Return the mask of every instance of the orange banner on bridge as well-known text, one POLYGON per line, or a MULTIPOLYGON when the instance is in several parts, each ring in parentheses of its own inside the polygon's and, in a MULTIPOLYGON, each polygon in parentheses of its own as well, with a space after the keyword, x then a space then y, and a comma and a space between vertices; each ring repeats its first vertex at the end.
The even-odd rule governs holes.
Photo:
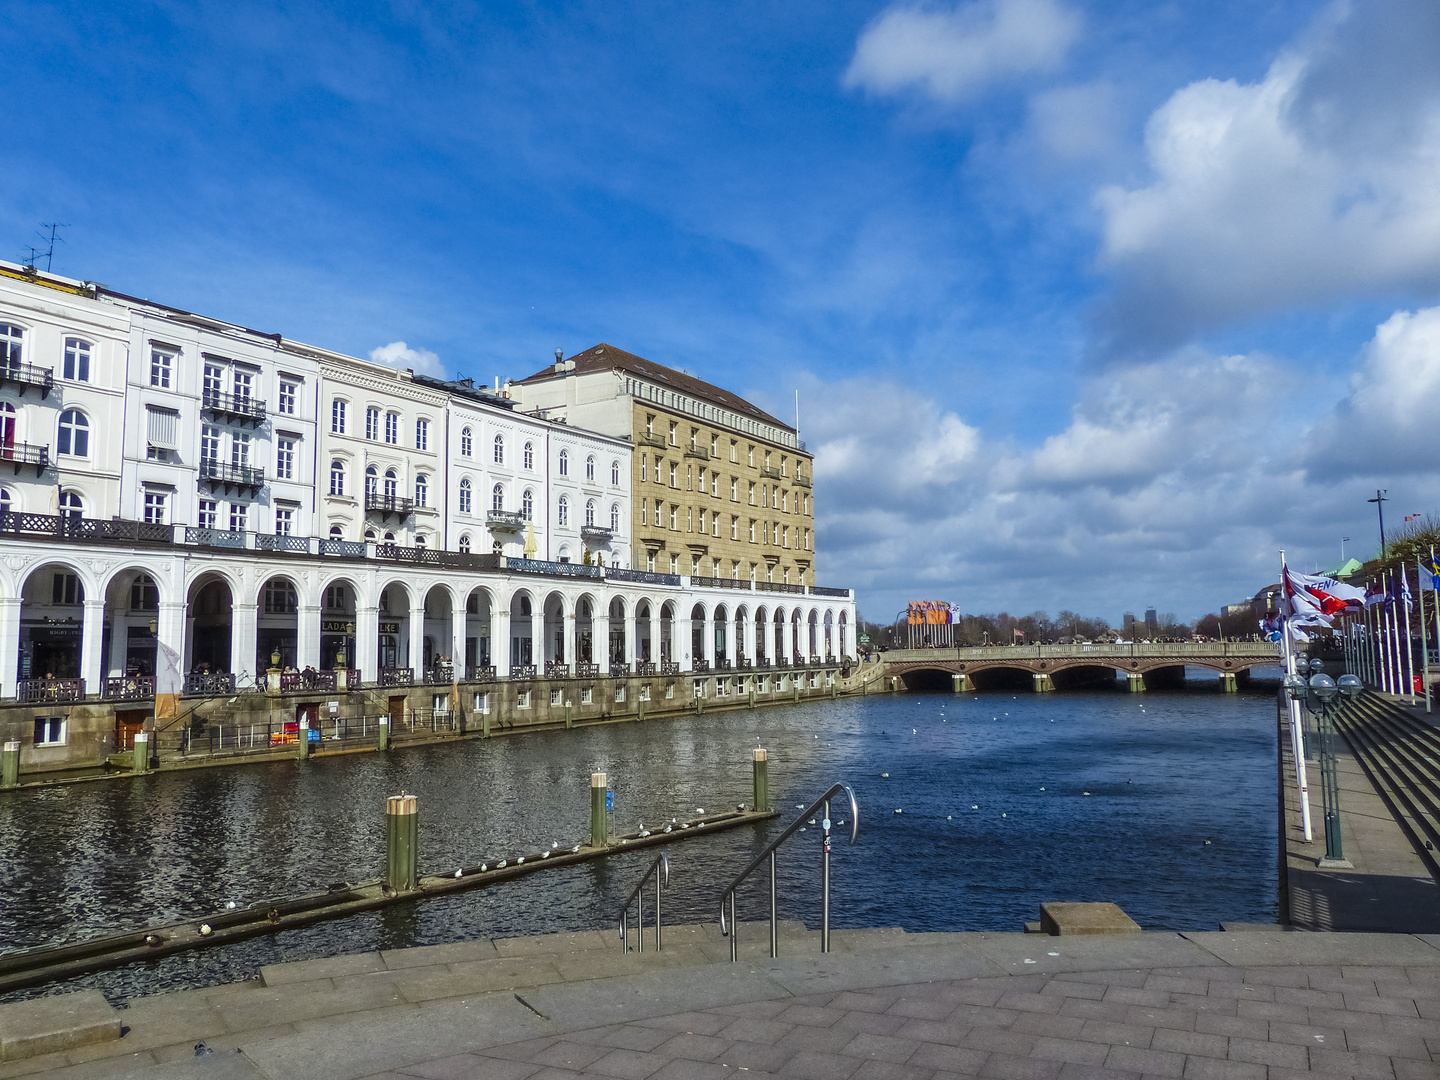
POLYGON ((929 625, 951 625, 951 608, 947 601, 912 601, 907 604, 907 624, 912 626, 929 625))

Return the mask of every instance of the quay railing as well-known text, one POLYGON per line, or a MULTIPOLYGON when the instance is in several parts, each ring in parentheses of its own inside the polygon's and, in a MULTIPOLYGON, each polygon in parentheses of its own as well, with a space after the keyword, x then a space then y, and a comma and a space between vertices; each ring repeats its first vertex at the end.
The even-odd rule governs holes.
POLYGON ((467 682, 494 682, 497 677, 495 665, 474 665, 467 668, 467 682))
POLYGON ((510 678, 513 680, 534 680, 536 677, 536 664, 513 664, 511 667, 510 678))
POLYGON ((190 695, 218 696, 222 694, 233 694, 236 690, 236 676, 232 673, 203 673, 193 672, 185 677, 182 688, 182 694, 190 695))
POLYGON ((655 881, 654 923, 655 927, 655 951, 662 951, 662 889, 669 885, 670 869, 668 854, 662 851, 652 862, 621 906, 619 922, 619 932, 622 944, 622 953, 628 953, 629 910, 633 904, 637 909, 638 953, 644 953, 644 899, 642 891, 649 880, 653 877, 655 881))
POLYGON ((414 676, 413 669, 409 667, 381 667, 378 673, 377 685, 381 687, 409 687, 414 685, 414 676))
POLYGON ((570 671, 570 665, 562 661, 546 661, 544 666, 545 678, 549 679, 558 678, 568 678, 570 671))
POLYGON ((851 785, 839 781, 802 812, 799 817, 746 866, 720 896, 720 923, 722 935, 730 938, 731 962, 738 962, 738 926, 736 912, 736 891, 752 872, 768 861, 770 873, 770 957, 778 957, 777 893, 777 868, 776 851, 782 844, 823 810, 822 867, 822 909, 821 952, 830 952, 830 908, 831 800, 842 793, 848 798, 850 817, 850 843, 854 843, 858 834, 858 805, 851 785), (729 911, 728 924, 726 916, 727 903, 729 911))
POLYGON ((455 669, 453 663, 436 663, 424 671, 424 684, 429 685, 439 685, 450 684, 455 681, 455 669))

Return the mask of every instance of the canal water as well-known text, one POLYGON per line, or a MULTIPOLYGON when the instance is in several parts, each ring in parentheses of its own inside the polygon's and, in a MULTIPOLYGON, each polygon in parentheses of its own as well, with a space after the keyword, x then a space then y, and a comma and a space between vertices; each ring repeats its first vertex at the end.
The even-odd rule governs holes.
MULTIPOLYGON (((786 822, 835 780, 852 783, 862 812, 858 844, 837 843, 832 861, 832 927, 900 926, 910 931, 1019 930, 1046 900, 1113 900, 1147 929, 1212 929, 1224 921, 1274 921, 1277 917, 1277 808, 1273 694, 1222 695, 1198 674, 1186 691, 1132 695, 1122 692, 879 696, 405 749, 391 753, 205 770, 15 792, 0 799, 0 952, 140 927, 377 877, 383 853, 382 800, 404 789, 420 798, 422 872, 436 872, 577 843, 588 835, 589 773, 606 771, 615 790, 614 828, 621 833, 751 801, 751 748, 769 749, 771 796, 786 822)), ((247 978, 263 964, 372 949, 610 926, 653 849, 580 866, 547 870, 511 883, 72 980, 119 998, 247 978)), ((781 825, 768 822, 674 845, 666 922, 714 921, 720 889, 781 825)), ((819 829, 808 829, 780 849, 781 916, 819 925, 819 829)), ((741 920, 766 918, 764 873, 739 898, 741 920)))

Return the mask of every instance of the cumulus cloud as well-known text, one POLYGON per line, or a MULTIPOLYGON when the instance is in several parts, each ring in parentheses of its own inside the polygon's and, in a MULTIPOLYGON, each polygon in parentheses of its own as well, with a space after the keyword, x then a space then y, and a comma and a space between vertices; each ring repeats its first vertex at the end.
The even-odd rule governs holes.
POLYGON ((1053 0, 981 0, 947 9, 921 5, 894 6, 885 11, 863 30, 843 83, 883 96, 914 92, 943 105, 954 105, 973 97, 994 84, 1025 75, 1052 70, 1059 65, 1080 33, 1080 16, 1053 0))
POLYGON ((1382 468, 1392 476, 1431 472, 1437 467, 1434 458, 1436 419, 1440 414, 1440 307, 1412 312, 1399 311, 1379 327, 1364 350, 1349 393, 1309 436, 1307 466, 1317 479, 1352 476, 1382 468))
POLYGON ((1411 291, 1433 296, 1440 285, 1440 63, 1440 8, 1426 0, 1393 0, 1387 3, 1338 7, 1297 46, 1276 60, 1259 83, 1206 79, 1179 89, 1148 121, 1144 143, 1152 178, 1141 186, 1103 188, 1096 199, 1104 218, 1101 266, 1117 273, 1120 287, 1101 320, 1115 347, 1122 350, 1162 347, 1211 327, 1288 308, 1328 302, 1340 297, 1411 291))
POLYGON ((403 370, 408 368, 418 374, 441 378, 445 377, 446 372, 437 354, 427 350, 410 348, 405 341, 395 341, 371 351, 369 355, 372 361, 403 370))
POLYGON ((868 616, 882 620, 922 591, 975 611, 1075 608, 1111 618, 1152 604, 1197 617, 1273 581, 1280 547, 1303 569, 1332 565, 1342 531, 1360 540, 1374 522, 1364 496, 1377 485, 1398 496, 1397 462, 1409 462, 1404 496, 1420 509, 1440 498, 1440 471, 1423 457, 1427 419, 1440 405, 1440 307, 1389 318, 1355 360, 1353 388, 1317 400, 1314 381, 1290 362, 1261 354, 1217 355, 1189 347, 1116 373, 1090 374, 1066 426, 1031 448, 989 439, 957 414, 938 407, 921 389, 870 383, 813 384, 804 392, 812 419, 806 437, 815 454, 820 579, 856 583, 868 616), (1347 469, 1336 473, 1334 463, 1343 454, 1347 469))

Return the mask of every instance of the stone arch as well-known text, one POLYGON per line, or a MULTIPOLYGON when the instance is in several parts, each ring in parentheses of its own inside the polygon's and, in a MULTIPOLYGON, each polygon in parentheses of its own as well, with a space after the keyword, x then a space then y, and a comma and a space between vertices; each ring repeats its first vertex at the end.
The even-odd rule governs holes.
POLYGON ((617 668, 627 663, 627 644, 631 639, 627 634, 628 605, 624 594, 615 594, 610 597, 607 605, 609 629, 605 655, 609 666, 617 668))
POLYGON ((277 572, 257 576, 256 596, 256 648, 253 671, 257 676, 273 667, 298 668, 300 654, 299 627, 299 610, 306 600, 302 593, 302 583, 289 573, 277 572))
POLYGON ((187 640, 184 654, 188 670, 207 674, 234 673, 236 649, 234 607, 238 584, 227 570, 212 565, 193 577, 187 586, 186 601, 187 640))
MULTIPOLYGON (((45 679, 48 674, 57 679, 79 679, 85 676, 82 667, 87 645, 98 644, 86 642, 86 601, 104 596, 92 574, 77 561, 62 556, 38 561, 25 572, 20 584, 20 630, 17 661, 19 682, 45 679)), ((91 618, 91 632, 104 633, 91 618)), ((94 692, 100 688, 87 687, 87 691, 94 692)))
POLYGON ((102 673, 114 677, 126 675, 145 677, 157 675, 157 650, 162 603, 170 603, 169 575, 155 572, 153 568, 127 563, 112 570, 104 579, 104 629, 102 673))
POLYGON ((575 655, 574 659, 576 663, 598 663, 599 650, 595 638, 596 620, 601 609, 597 598, 592 592, 584 591, 575 599, 575 655))

